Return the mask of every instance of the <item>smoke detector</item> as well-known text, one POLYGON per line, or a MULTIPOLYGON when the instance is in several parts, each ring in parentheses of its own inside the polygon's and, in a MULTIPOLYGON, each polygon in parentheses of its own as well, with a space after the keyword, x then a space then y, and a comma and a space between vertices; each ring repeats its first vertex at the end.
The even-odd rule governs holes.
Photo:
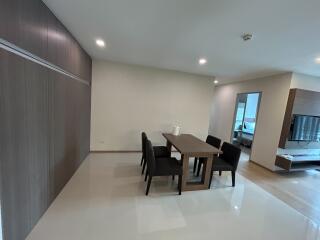
POLYGON ((242 35, 242 37, 244 41, 248 41, 252 39, 253 35, 248 33, 246 33, 242 35))

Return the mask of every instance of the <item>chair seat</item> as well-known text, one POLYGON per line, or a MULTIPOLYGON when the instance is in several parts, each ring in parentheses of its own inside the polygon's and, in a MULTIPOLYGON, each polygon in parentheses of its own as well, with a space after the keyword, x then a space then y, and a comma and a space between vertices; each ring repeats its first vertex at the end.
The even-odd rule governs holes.
POLYGON ((224 160, 218 157, 217 157, 213 159, 212 170, 215 171, 232 171, 234 170, 233 166, 224 160))
POLYGON ((160 176, 177 175, 181 175, 182 173, 182 167, 178 160, 175 158, 157 158, 156 161, 156 172, 153 174, 156 176, 160 176))
POLYGON ((169 151, 167 147, 163 146, 155 146, 153 147, 154 153, 155 158, 164 157, 170 157, 171 153, 169 151))

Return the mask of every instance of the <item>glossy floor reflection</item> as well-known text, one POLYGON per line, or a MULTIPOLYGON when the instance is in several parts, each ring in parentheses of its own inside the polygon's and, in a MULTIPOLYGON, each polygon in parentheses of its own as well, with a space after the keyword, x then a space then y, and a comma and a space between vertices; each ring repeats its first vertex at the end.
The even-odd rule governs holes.
POLYGON ((91 154, 85 161, 33 230, 29 236, 29 240, 57 239, 62 240, 103 239, 122 240, 133 239, 164 239, 168 240, 173 239, 193 240, 198 239, 214 239, 277 240, 320 240, 320 227, 295 210, 240 175, 237 175, 237 184, 235 188, 230 187, 231 179, 229 175, 214 176, 211 190, 191 192, 183 192, 181 196, 177 195, 177 182, 172 183, 171 178, 155 178, 148 197, 144 196, 145 184, 140 174, 141 170, 139 164, 141 154, 91 154))

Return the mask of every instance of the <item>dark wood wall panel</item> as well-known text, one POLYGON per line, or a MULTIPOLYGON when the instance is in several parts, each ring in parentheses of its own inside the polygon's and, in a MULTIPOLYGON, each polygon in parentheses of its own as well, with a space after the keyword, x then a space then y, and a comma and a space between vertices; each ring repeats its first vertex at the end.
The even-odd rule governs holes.
POLYGON ((49 183, 48 169, 49 165, 48 159, 49 155, 49 114, 48 112, 49 108, 48 103, 49 105, 48 93, 52 90, 48 88, 48 74, 49 70, 35 63, 25 60, 24 67, 24 76, 26 84, 26 117, 27 133, 28 137, 27 142, 27 147, 28 151, 25 157, 28 159, 28 171, 27 173, 29 177, 28 189, 29 193, 30 215, 30 228, 37 222, 40 217, 48 207, 49 183))
POLYGON ((285 148, 286 143, 290 132, 291 121, 293 108, 296 95, 296 89, 291 89, 289 93, 287 104, 287 105, 283 122, 283 124, 279 141, 279 143, 278 147, 281 148, 285 148))
MULTIPOLYGON (((90 129, 91 87, 68 76, 31 61, 0 48, 0 188, 2 219, 4 240, 20 240, 25 238, 89 153, 90 139, 90 129)), ((91 79, 91 59, 63 25, 48 9, 40 0, 0 0, 0 38, 4 39, 58 66, 90 83, 91 79)))
POLYGON ((71 78, 24 59, 0 49, 1 65, 0 87, 1 115, 0 122, 1 130, 0 134, 1 182, 2 210, 3 226, 5 239, 24 239, 29 232, 64 186, 72 176, 89 152, 90 126, 90 87, 71 78))
POLYGON ((29 180, 27 171, 29 167, 27 155, 28 149, 28 139, 26 117, 26 82, 24 76, 24 63, 23 59, 10 55, 0 49, 1 55, 1 72, 0 85, 1 97, 0 101, 1 103, 0 119, 1 133, 0 137, 1 153, 0 157, 1 161, 1 195, 3 232, 6 239, 23 239, 23 233, 28 231, 30 211, 29 204, 28 184, 29 180))
MULTIPOLYGON (((320 92, 311 91, 302 89, 290 89, 288 101, 282 128, 279 144, 279 148, 294 148, 299 149, 301 147, 297 141, 288 141, 290 130, 292 118, 294 114, 317 116, 320 116, 320 107, 319 109, 320 101, 320 92)), ((311 148, 309 149, 315 148, 313 149, 319 148, 320 145, 317 143, 309 143, 308 146, 302 147, 306 149, 311 148)))
POLYGON ((17 46, 30 52, 35 55, 48 61, 89 82, 91 78, 90 72, 91 66, 91 57, 84 51, 76 40, 58 19, 54 15, 41 0, 0 0, 0 21, 0 37, 17 46))
POLYGON ((81 163, 84 158, 89 154, 90 138, 89 134, 90 132, 90 119, 88 122, 88 117, 90 117, 90 88, 83 84, 74 82, 68 77, 52 72, 49 77, 56 80, 53 81, 52 104, 53 111, 52 132, 52 150, 53 154, 50 165, 52 180, 52 195, 56 196, 61 190, 81 163))
POLYGON ((3 129, 1 136, 1 144, 4 146, 1 152, 1 156, 2 198, 3 220, 5 235, 9 239, 23 239, 24 233, 28 232, 47 208, 48 204, 48 160, 49 153, 48 134, 48 86, 47 69, 12 54, 3 53, 5 61, 5 70, 4 75, 1 75, 1 100, 5 101, 1 109, 1 125, 3 129))

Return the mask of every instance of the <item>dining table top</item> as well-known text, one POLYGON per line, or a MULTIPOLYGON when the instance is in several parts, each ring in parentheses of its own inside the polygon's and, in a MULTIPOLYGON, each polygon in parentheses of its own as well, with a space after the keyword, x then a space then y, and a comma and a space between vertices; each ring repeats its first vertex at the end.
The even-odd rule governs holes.
POLYGON ((172 144, 180 153, 185 154, 193 154, 191 155, 198 154, 214 154, 223 153, 219 149, 212 146, 191 134, 183 134, 177 135, 177 136, 170 133, 165 133, 161 134, 166 138, 166 140, 172 144))

